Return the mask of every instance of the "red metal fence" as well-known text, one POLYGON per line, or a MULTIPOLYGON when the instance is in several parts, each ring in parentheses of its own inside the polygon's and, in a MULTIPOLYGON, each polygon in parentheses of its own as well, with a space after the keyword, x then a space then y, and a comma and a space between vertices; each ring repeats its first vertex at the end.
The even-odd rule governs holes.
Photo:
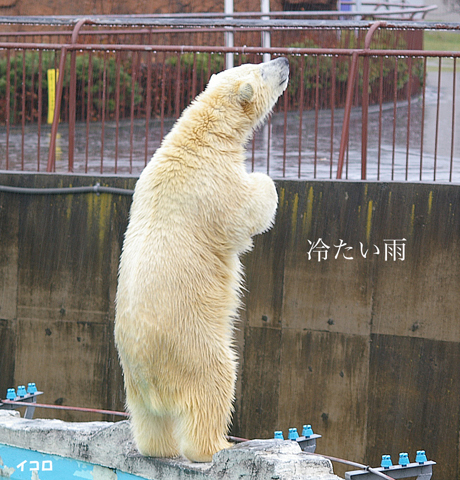
POLYGON ((266 126, 257 132, 248 148, 248 169, 266 171, 274 177, 301 178, 364 178, 382 180, 460 181, 460 145, 457 133, 459 121, 457 63, 460 53, 423 50, 423 30, 441 28, 458 32, 460 26, 394 22, 344 22, 324 20, 213 21, 213 25, 190 21, 169 25, 153 25, 146 21, 109 27, 110 21, 81 20, 52 26, 5 27, 0 33, 0 170, 92 173, 139 174, 181 111, 205 86, 211 74, 226 67, 226 54, 233 53, 235 65, 246 62, 260 62, 264 53, 287 56, 290 62, 290 84, 266 126), (260 42, 261 31, 271 31, 272 48, 242 46, 260 42), (224 34, 230 30, 235 34, 235 47, 224 47, 224 34), (48 71, 57 72, 56 79, 48 81, 48 71), (55 114, 52 123, 47 123, 49 109, 55 114))

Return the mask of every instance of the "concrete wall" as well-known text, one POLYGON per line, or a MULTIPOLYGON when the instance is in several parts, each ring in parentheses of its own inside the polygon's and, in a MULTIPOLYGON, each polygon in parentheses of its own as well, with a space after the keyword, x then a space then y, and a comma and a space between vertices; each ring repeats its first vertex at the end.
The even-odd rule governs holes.
MULTIPOLYGON (((0 394, 4 397, 7 387, 34 381, 40 390, 44 391, 43 402, 96 408, 107 407, 118 409, 123 407, 122 381, 113 339, 114 302, 119 254, 126 225, 131 197, 89 194, 57 196, 53 195, 37 196, 0 193, 0 338, 2 349, 0 360, 0 394)), ((98 180, 92 178, 41 175, 0 175, 0 185, 49 187, 94 185, 98 180)), ((135 179, 109 179, 108 183, 124 188, 134 187, 135 179)), ((74 418, 73 414, 60 414, 59 418, 66 420, 74 418)), ((52 416, 55 412, 41 411, 42 416, 52 416)), ((77 417, 85 421, 89 416, 77 417)))
POLYGON ((257 240, 255 249, 246 259, 249 291, 244 316, 244 346, 242 384, 236 425, 248 436, 267 435, 276 427, 285 428, 309 421, 323 437, 318 448, 320 452, 357 459, 376 465, 384 453, 392 454, 395 461, 399 452, 414 454, 417 448, 425 448, 440 464, 434 471, 443 473, 438 478, 458 478, 458 439, 460 384, 460 330, 459 313, 460 261, 459 248, 460 216, 459 187, 447 185, 337 182, 279 182, 280 206, 275 229, 257 240), (405 238, 405 260, 384 260, 384 239, 405 238), (316 242, 320 237, 330 248, 327 261, 308 260, 309 241, 316 242), (354 260, 335 256, 340 239, 354 250, 341 251, 354 260), (374 244, 381 250, 377 256, 374 244))
MULTIPOLYGON (((280 206, 274 230, 256 239, 254 250, 245 257, 248 292, 237 340, 241 356, 233 434, 249 438, 271 437, 274 430, 311 423, 316 433, 323 434, 316 451, 378 466, 382 454, 391 454, 395 462, 399 452, 407 451, 412 461, 417 449, 426 449, 429 458, 438 461, 433 479, 457 478, 459 470, 460 382, 460 324, 459 320, 460 252, 460 188, 454 185, 279 181, 280 206), (404 239, 405 259, 385 257, 385 240, 404 239), (308 251, 320 238, 329 247, 328 258, 318 261, 318 255, 308 251)), ((1 193, 0 200, 0 390, 32 381, 44 392, 43 402, 118 409, 123 407, 122 381, 112 338, 113 306, 118 258, 131 198, 117 195, 32 196, 1 193)), ((0 174, 0 185, 59 186, 101 184, 133 189, 135 179, 0 174)), ((41 411, 38 415, 73 420, 98 419, 87 415, 41 411)))

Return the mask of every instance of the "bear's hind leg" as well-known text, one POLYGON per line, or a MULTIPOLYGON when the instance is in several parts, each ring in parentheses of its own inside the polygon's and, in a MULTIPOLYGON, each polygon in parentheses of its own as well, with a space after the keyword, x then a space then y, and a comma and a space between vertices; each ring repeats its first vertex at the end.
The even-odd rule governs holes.
POLYGON ((212 462, 212 457, 216 452, 233 446, 226 439, 233 409, 234 389, 236 377, 236 364, 233 351, 229 347, 215 351, 208 351, 208 364, 201 372, 193 370, 194 378, 193 389, 189 389, 186 396, 183 396, 181 404, 177 411, 176 422, 176 440, 178 444, 180 453, 193 462, 212 462))
POLYGON ((130 413, 130 419, 133 435, 139 451, 143 456, 164 457, 175 457, 179 455, 178 446, 174 438, 174 421, 171 415, 165 413, 161 415, 154 411, 146 403, 137 386, 127 371, 125 369, 125 376, 126 398, 127 406, 130 413))
POLYGON ((226 435, 231 416, 232 406, 232 398, 222 399, 213 398, 211 402, 204 401, 205 397, 201 397, 188 408, 184 409, 176 418, 176 439, 179 446, 180 453, 193 462, 211 462, 214 454, 223 449, 228 448, 233 445, 226 440, 226 435))
POLYGON ((151 412, 146 409, 139 411, 139 409, 131 409, 131 421, 134 437, 139 451, 143 456, 160 457, 175 457, 179 455, 177 443, 174 438, 174 419, 169 415, 158 415, 151 412))

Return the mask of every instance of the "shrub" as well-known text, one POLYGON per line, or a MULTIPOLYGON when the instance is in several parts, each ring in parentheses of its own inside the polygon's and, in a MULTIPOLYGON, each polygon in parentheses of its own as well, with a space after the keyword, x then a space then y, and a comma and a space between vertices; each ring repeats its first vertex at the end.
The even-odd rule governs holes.
MULTIPOLYGON (((38 107, 39 89, 42 96, 42 121, 46 120, 47 110, 48 88, 47 69, 59 67, 59 57, 56 51, 44 51, 41 55, 41 81, 39 86, 39 76, 40 54, 36 51, 26 51, 13 54, 10 59, 10 73, 7 79, 8 59, 5 54, 0 60, 0 118, 2 122, 6 122, 6 101, 7 81, 10 86, 10 121, 14 123, 22 119, 22 103, 23 82, 25 86, 25 119, 28 123, 38 120, 38 107)), ((109 118, 114 116, 116 105, 116 76, 119 68, 120 82, 120 104, 122 109, 121 116, 128 114, 131 102, 132 80, 130 61, 121 63, 119 67, 113 54, 107 54, 97 55, 93 53, 91 56, 79 54, 76 57, 76 79, 77 93, 76 110, 77 118, 85 118, 87 111, 87 96, 91 94, 90 110, 89 115, 91 119, 97 119, 101 117, 102 111, 102 94, 104 83, 106 91, 105 113, 109 118), (91 68, 92 83, 89 89, 88 82, 91 68)), ((61 118, 66 119, 68 110, 70 77, 70 55, 66 57, 63 85, 64 90, 61 107, 61 118)), ((142 91, 137 81, 134 86, 134 100, 135 106, 142 101, 142 91)))

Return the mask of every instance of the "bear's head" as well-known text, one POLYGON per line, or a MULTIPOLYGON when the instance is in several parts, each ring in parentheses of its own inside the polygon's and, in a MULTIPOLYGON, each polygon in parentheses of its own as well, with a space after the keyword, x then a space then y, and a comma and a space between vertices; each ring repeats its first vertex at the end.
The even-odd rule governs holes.
POLYGON ((277 100, 287 87, 289 74, 289 62, 284 56, 268 62, 259 64, 246 64, 214 74, 211 78, 205 90, 200 96, 200 100, 207 102, 224 113, 229 123, 234 123, 233 127, 244 131, 244 136, 249 136, 254 128, 264 121, 267 116, 271 111, 277 100))

